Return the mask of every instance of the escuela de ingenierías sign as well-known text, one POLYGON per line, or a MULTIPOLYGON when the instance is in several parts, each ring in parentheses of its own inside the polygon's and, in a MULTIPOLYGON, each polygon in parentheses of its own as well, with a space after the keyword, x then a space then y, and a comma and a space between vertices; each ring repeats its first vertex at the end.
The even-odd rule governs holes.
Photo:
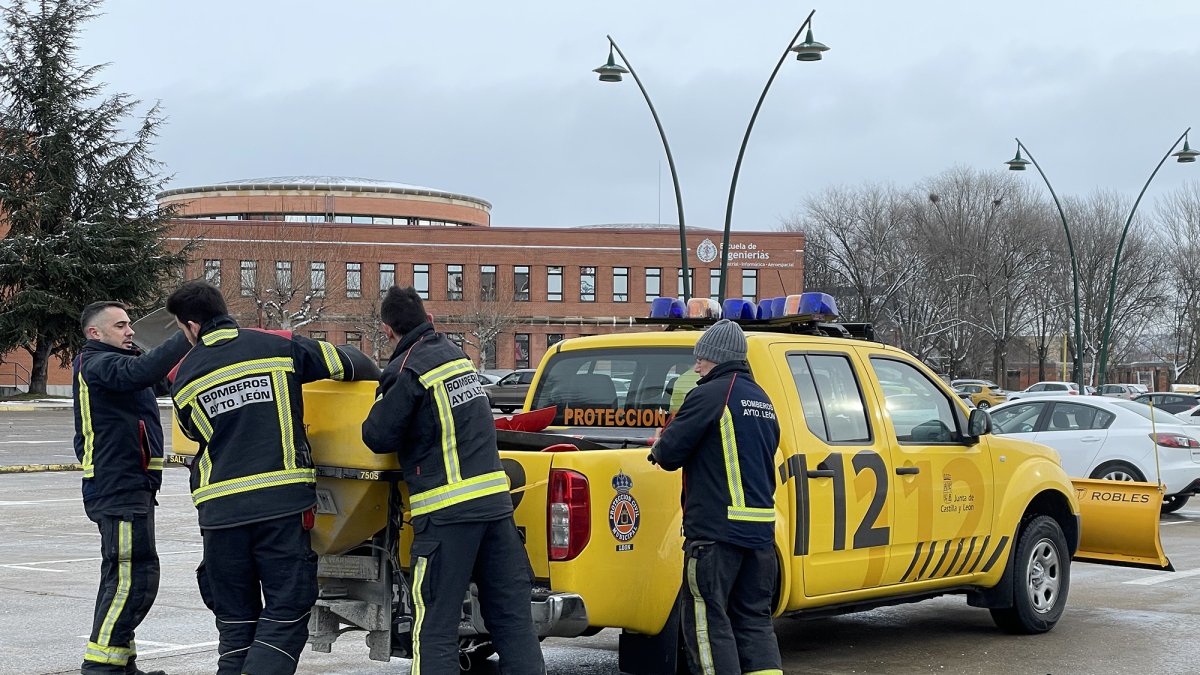
MULTIPOLYGON (((789 256, 781 256, 779 251, 772 251, 760 248, 758 244, 753 242, 731 242, 729 246, 728 264, 733 267, 756 268, 795 268, 795 259, 789 256), (775 254, 774 260, 771 253, 775 254)), ((701 263, 709 264, 719 261, 719 245, 710 238, 706 238, 696 246, 696 257, 701 263)))

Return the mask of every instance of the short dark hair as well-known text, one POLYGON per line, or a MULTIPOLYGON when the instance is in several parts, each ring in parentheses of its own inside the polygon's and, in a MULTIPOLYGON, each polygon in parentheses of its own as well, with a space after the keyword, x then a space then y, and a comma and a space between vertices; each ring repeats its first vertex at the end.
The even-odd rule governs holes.
POLYGON ((409 332, 428 320, 428 316, 420 296, 414 288, 393 286, 387 291, 381 305, 381 320, 397 333, 401 335, 409 332))
POLYGON ((118 308, 124 310, 128 309, 125 304, 117 301, 106 300, 94 302, 85 306, 81 313, 80 321, 82 330, 86 330, 98 314, 109 308, 118 308))
POLYGON ((227 314, 228 310, 223 297, 218 289, 205 281, 196 280, 186 282, 170 295, 167 300, 166 309, 179 320, 185 323, 194 322, 201 325, 215 317, 227 314))

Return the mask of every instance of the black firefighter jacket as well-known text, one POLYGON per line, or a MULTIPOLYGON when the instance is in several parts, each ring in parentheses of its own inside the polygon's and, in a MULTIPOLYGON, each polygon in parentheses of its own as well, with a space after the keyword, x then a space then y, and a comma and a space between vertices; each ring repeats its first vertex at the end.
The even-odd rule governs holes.
POLYGON ((397 452, 410 493, 410 507, 413 520, 427 516, 433 524, 495 520, 513 512, 508 483, 498 455, 495 428, 489 403, 472 363, 457 346, 426 323, 407 333, 399 343, 381 378, 377 399, 362 427, 363 442, 378 454, 397 452))
POLYGON ((172 388, 177 419, 184 434, 201 446, 192 468, 191 487, 201 529, 231 527, 299 513, 315 505, 315 473, 303 422, 302 383, 325 379, 341 380, 378 379, 378 368, 355 348, 327 343, 284 331, 274 332, 240 328, 230 316, 219 316, 201 326, 200 340, 179 366, 172 388))
POLYGON ((85 503, 100 500, 120 500, 135 493, 154 493, 160 488, 163 463, 163 431, 153 386, 161 381, 191 347, 181 331, 156 348, 144 354, 112 346, 96 340, 88 340, 73 362, 74 450, 83 468, 82 492, 85 503))
POLYGON ((754 549, 771 546, 774 538, 774 496, 775 488, 774 455, 779 442, 780 430, 773 406, 763 390, 754 382, 745 361, 732 361, 715 366, 687 395, 677 414, 665 428, 652 450, 655 460, 666 470, 684 469, 683 532, 688 539, 717 541, 754 549))

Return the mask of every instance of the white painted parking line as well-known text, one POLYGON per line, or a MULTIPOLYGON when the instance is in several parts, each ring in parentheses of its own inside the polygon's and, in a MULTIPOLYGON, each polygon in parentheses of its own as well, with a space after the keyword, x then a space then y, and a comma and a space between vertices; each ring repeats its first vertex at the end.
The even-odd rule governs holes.
POLYGON ((76 496, 76 498, 60 499, 29 500, 13 501, 0 501, 0 507, 9 506, 20 506, 33 505, 46 503, 80 501, 76 496))
POLYGON ((1154 585, 1173 581, 1195 576, 1200 576, 1200 569, 1171 572, 1164 572, 1148 577, 1122 582, 1131 585, 1154 585))
MULTIPOLYGON (((192 650, 205 649, 215 647, 219 645, 218 641, 198 643, 188 645, 183 645, 147 650, 138 649, 138 656, 141 657, 158 654, 165 654, 175 652, 184 652, 192 650)), ((138 639, 137 644, 145 644, 145 641, 138 639)))
MULTIPOLYGON (((60 573, 68 571, 66 570, 51 568, 31 567, 23 565, 13 564, 5 564, 0 566, 4 568, 32 571, 58 572, 60 573)), ((37 562, 32 564, 38 564, 37 562)))
POLYGON ((64 445, 63 441, 59 440, 6 440, 4 441, 0 441, 0 445, 9 444, 51 444, 64 445))
POLYGON ((1191 524, 1194 522, 1189 520, 1179 521, 1164 522, 1160 523, 1162 526, 1175 525, 1187 524, 1191 524))

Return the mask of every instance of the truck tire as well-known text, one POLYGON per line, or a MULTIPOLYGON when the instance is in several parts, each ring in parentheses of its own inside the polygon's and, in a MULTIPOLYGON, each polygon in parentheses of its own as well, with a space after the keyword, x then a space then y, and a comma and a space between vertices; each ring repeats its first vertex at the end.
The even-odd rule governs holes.
POLYGON ((1061 527, 1052 517, 1040 515, 1027 522, 1020 532, 1013 559, 1013 606, 1005 608, 994 608, 990 610, 993 620, 1003 631, 1014 634, 1035 634, 1047 632, 1054 627, 1064 611, 1070 580, 1070 554, 1061 527))
POLYGON ((1161 508, 1161 513, 1166 514, 1176 512, 1188 503, 1191 495, 1169 495, 1164 497, 1163 504, 1161 508))

